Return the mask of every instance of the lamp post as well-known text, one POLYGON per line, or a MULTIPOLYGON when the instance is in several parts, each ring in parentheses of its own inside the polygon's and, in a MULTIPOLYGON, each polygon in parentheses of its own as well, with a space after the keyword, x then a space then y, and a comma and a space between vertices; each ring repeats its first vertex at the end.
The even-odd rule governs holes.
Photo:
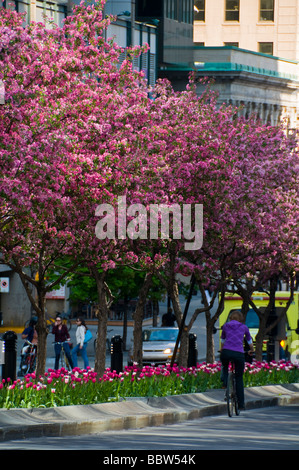
POLYGON ((5 104, 5 88, 4 84, 2 80, 0 80, 0 105, 3 104, 5 104))

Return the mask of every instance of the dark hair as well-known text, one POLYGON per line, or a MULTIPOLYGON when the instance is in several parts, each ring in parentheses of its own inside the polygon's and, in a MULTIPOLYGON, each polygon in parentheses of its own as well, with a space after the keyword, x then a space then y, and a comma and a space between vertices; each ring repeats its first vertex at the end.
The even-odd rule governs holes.
POLYGON ((86 331, 88 329, 86 325, 85 320, 81 317, 80 316, 76 318, 79 320, 80 320, 82 326, 83 325, 85 328, 86 331))

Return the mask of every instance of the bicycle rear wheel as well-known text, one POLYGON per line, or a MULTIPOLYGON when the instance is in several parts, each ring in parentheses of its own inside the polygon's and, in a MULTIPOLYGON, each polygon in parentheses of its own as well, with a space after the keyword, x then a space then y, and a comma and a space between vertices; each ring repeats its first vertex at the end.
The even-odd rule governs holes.
POLYGON ((31 373, 35 371, 36 367, 36 354, 32 354, 30 358, 30 367, 29 372, 31 373))
POLYGON ((31 368, 30 355, 28 354, 25 359, 22 369, 22 372, 24 376, 30 373, 31 372, 30 369, 31 368))
POLYGON ((228 377, 226 393, 227 408, 228 416, 231 417, 232 417, 234 408, 233 393, 233 376, 232 372, 229 372, 228 377))
POLYGON ((238 416, 240 413, 238 402, 238 401, 236 390, 236 379, 234 374, 232 374, 233 376, 233 398, 235 413, 238 416))

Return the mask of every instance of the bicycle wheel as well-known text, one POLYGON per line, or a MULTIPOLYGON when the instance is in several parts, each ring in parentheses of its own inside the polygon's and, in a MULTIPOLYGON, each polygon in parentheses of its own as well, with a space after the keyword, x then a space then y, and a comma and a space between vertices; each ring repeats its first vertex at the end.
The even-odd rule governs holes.
POLYGON ((230 372, 229 371, 228 377, 226 393, 227 408, 228 416, 232 418, 234 406, 233 397, 233 374, 230 372))
POLYGON ((238 415, 240 414, 240 410, 239 409, 237 396, 236 389, 236 381, 235 374, 232 374, 233 378, 233 400, 234 404, 235 414, 238 415))
POLYGON ((66 363, 65 358, 66 360, 65 356, 63 348, 62 347, 60 355, 59 362, 60 369, 66 369, 66 363))
POLYGON ((36 365, 36 355, 31 355, 30 360, 30 364, 29 373, 33 373, 35 371, 36 365))
POLYGON ((65 368, 69 371, 71 371, 71 367, 69 363, 68 359, 65 354, 64 352, 64 356, 65 368))
POLYGON ((61 368, 65 369, 71 372, 72 368, 66 355, 65 350, 64 352, 64 347, 62 347, 60 358, 60 362, 61 368))
POLYGON ((28 355, 25 360, 24 365, 22 369, 22 372, 24 376, 30 373, 30 365, 31 367, 30 359, 30 355, 28 355))

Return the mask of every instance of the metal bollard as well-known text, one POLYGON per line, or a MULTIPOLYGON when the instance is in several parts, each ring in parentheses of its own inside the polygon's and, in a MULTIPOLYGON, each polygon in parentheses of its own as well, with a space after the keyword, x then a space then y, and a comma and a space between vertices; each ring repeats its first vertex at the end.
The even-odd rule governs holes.
POLYGON ((2 379, 8 380, 8 377, 12 381, 16 380, 16 365, 17 353, 16 349, 17 337, 16 333, 13 331, 8 331, 3 334, 4 348, 5 348, 4 355, 4 363, 2 366, 2 379))
POLYGON ((118 373, 122 371, 123 371, 123 343, 122 339, 120 335, 116 335, 111 338, 111 368, 112 372, 114 370, 118 373))
POLYGON ((193 333, 190 333, 189 336, 189 342, 188 361, 188 367, 196 366, 197 364, 198 355, 197 344, 197 335, 193 333))
POLYGON ((5 362, 5 344, 3 340, 0 340, 0 365, 3 365, 5 362))
POLYGON ((270 362, 275 360, 275 342, 273 337, 269 337, 269 339, 267 343, 267 362, 270 362))

